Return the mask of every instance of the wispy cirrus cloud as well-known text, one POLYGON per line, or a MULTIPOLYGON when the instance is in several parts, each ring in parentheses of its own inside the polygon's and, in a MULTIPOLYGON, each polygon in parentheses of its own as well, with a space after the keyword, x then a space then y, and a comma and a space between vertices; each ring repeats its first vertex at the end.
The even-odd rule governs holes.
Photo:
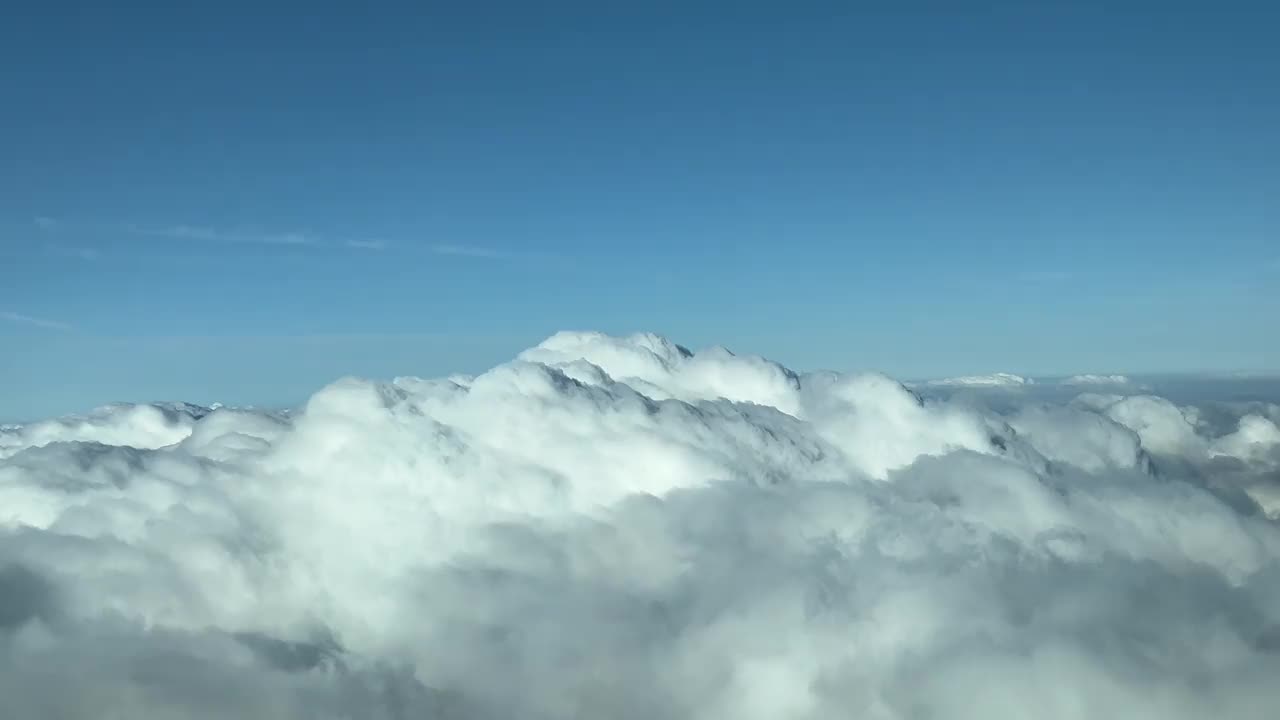
POLYGON ((59 321, 31 316, 11 311, 0 311, 0 319, 13 323, 55 330, 66 331, 74 329, 72 325, 59 321))
MULTIPOLYGON (((180 224, 158 227, 130 226, 130 231, 143 236, 218 243, 288 246, 326 248, 337 247, 365 251, 382 251, 391 248, 392 244, 385 240, 374 238, 331 239, 304 232, 263 232, 227 231, 205 226, 180 224)), ((427 245, 426 249, 433 255, 506 261, 524 258, 524 254, 511 251, 481 246, 448 243, 427 245)))
POLYGON ((52 252, 60 256, 69 257, 85 261, 95 261, 101 257, 101 252, 94 248, 59 245, 50 245, 49 247, 52 252))
POLYGON ((220 243, 298 246, 318 245, 322 244, 318 238, 310 234, 301 232, 264 232, 239 230, 231 231, 204 226, 180 224, 165 226, 151 226, 129 225, 130 232, 145 236, 220 243))
POLYGON ((518 254, 512 252, 490 248, 466 245, 446 244, 430 245, 430 251, 435 254, 440 255, 498 260, 511 260, 519 258, 518 254))
POLYGON ((87 261, 97 260, 101 255, 99 249, 82 246, 69 245, 55 238, 69 227, 64 222, 56 218, 45 216, 38 216, 32 219, 32 224, 42 233, 46 236, 45 245, 50 252, 57 255, 87 261))
MULTIPOLYGON (((209 244, 248 245, 325 249, 343 249, 355 251, 376 252, 393 248, 408 249, 413 248, 374 237, 332 237, 306 231, 290 230, 265 230, 254 228, 228 228, 202 224, 82 221, 38 215, 30 222, 49 238, 49 247, 60 254, 86 260, 97 259, 101 253, 97 248, 69 245, 51 238, 75 236, 80 234, 128 236, 154 241, 167 240, 209 244)), ((517 254, 488 248, 451 244, 426 246, 432 254, 495 259, 514 259, 517 254)))
POLYGON ((391 245, 384 240, 369 238, 341 239, 326 238, 309 232, 295 231, 274 231, 226 230, 208 226, 180 224, 165 226, 148 226, 130 225, 130 232, 149 237, 218 243, 281 246, 286 247, 343 248, 366 251, 377 251, 386 249, 391 245))

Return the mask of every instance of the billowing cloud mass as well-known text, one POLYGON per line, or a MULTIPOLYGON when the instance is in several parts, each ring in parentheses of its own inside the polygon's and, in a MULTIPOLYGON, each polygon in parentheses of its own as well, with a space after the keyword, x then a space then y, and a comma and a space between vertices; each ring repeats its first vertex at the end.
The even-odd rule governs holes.
POLYGON ((1067 399, 1005 393, 989 407, 971 398, 922 395, 881 374, 801 374, 764 359, 716 349, 693 353, 660 337, 562 333, 479 377, 335 381, 293 413, 167 405, 128 405, 0 430, 0 716, 18 718, 690 718, 723 720, 1025 718, 1271 719, 1280 702, 1280 407, 1262 401, 1191 405, 1142 394, 1083 394, 1067 399))

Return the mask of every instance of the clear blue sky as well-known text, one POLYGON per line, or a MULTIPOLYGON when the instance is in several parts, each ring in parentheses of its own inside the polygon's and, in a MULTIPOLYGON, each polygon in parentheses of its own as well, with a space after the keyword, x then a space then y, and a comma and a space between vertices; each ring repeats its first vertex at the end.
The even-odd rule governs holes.
POLYGON ((980 372, 1280 370, 1280 9, 1275 2, 1237 3, 424 3, 331 9, 313 4, 223 2, 184 6, 53 2, 8 11, 0 39, 0 420, 69 411, 116 399, 290 403, 341 374, 384 376, 482 370, 559 328, 659 331, 691 346, 720 343, 807 368, 877 368, 904 377, 980 372))

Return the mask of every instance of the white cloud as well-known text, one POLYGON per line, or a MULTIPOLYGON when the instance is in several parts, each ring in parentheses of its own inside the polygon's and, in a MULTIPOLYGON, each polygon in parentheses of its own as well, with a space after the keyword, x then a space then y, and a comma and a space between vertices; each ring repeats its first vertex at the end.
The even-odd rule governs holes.
POLYGON ((297 232, 275 232, 229 231, 202 226, 184 225, 177 225, 158 227, 144 227, 133 225, 131 227, 135 233, 149 236, 209 242, 270 245, 287 245, 298 246, 318 244, 318 239, 308 234, 297 232))
POLYGON ((35 317, 10 311, 0 311, 0 319, 14 323, 56 330, 70 330, 74 328, 70 324, 54 320, 35 317))
MULTIPOLYGON (((98 234, 126 234, 139 238, 160 239, 217 244, 279 246, 303 248, 343 248, 352 250, 373 251, 388 249, 392 244, 384 240, 366 238, 344 239, 327 238, 313 233, 296 231, 266 231, 250 229, 230 229, 194 224, 180 224, 85 222, 71 222, 49 217, 36 217, 32 223, 50 236, 56 233, 64 236, 87 232, 98 234)), ((508 257, 504 254, 479 248, 456 246, 440 246, 432 250, 437 253, 499 258, 508 257)), ((50 246, 54 252, 85 260, 95 260, 101 255, 99 249, 58 244, 50 246)))
POLYGON ((1266 461, 1280 446, 1280 427, 1271 419, 1255 414, 1246 414, 1238 420, 1238 428, 1235 432, 1217 439, 1212 444, 1210 452, 1216 456, 1226 455, 1230 457, 1266 461))
POLYGON ((1141 439, 1144 447, 1152 451, 1198 460, 1207 453, 1208 441, 1197 432, 1198 419, 1194 410, 1181 408, 1166 399, 1157 396, 1142 395, 1126 397, 1099 407, 1107 416, 1136 432, 1141 439))
POLYGON ((308 245, 317 243, 315 239, 307 235, 300 233, 290 233, 267 234, 247 236, 252 239, 248 241, 266 244, 291 245, 308 245))
POLYGON ((309 233, 293 231, 279 232, 269 232, 242 230, 227 230, 201 226, 180 224, 160 227, 129 226, 133 233, 147 236, 235 244, 268 245, 308 247, 338 247, 359 250, 383 250, 390 246, 387 241, 376 239, 358 239, 336 240, 309 233))
POLYGON ((430 245, 431 252, 440 255, 503 260, 516 259, 518 255, 507 251, 475 246, 445 244, 430 245))
POLYGON ((128 404, 0 431, 0 700, 14 717, 394 717, 943 718, 1050 717, 1270 718, 1280 664, 1280 525, 1251 501, 1270 503, 1280 474, 1280 410, 1252 404, 1218 437, 1198 411, 1155 396, 1083 396, 1064 405, 1017 392, 1001 412, 921 397, 884 375, 800 374, 762 358, 715 349, 695 353, 657 336, 562 333, 482 375, 376 382, 347 378, 320 390, 297 413, 128 404))
POLYGON ((1061 384, 1068 385, 1127 385, 1133 383, 1127 376, 1115 374, 1109 375, 1087 374, 1071 376, 1063 380, 1061 384))
POLYGON ((50 245, 51 250, 58 255, 73 258, 84 261, 94 261, 100 258, 101 254, 97 249, 85 247, 80 247, 57 245, 50 245))
POLYGON ((1014 374, 1001 372, 987 375, 965 376, 927 381, 929 385, 940 386, 970 386, 993 387, 1019 387, 1034 384, 1034 380, 1014 374))
POLYGON ((206 241, 217 241, 223 239, 223 234, 210 228, 204 227, 184 225, 173 225, 173 226, 145 229, 134 226, 135 231, 140 234, 206 241))
POLYGON ((344 243, 347 247, 366 250, 381 250, 385 249, 389 246, 385 241, 364 239, 365 240, 349 240, 344 243))
POLYGON ((69 257, 87 261, 97 260, 101 255, 100 251, 96 248, 70 245, 53 240, 56 236, 65 234, 75 229, 75 225, 70 225, 65 221, 47 216, 38 216, 32 219, 32 224, 46 236, 44 244, 51 252, 64 257, 69 257))
MULTIPOLYGON (((128 226, 130 232, 141 236, 220 243, 320 247, 339 247, 357 250, 384 250, 391 246, 387 241, 378 239, 353 239, 337 240, 301 232, 266 232, 239 230, 228 230, 196 225, 147 226, 132 224, 128 226)), ((439 255, 505 260, 516 259, 517 254, 489 248, 462 245, 441 244, 428 246, 430 252, 439 255)))

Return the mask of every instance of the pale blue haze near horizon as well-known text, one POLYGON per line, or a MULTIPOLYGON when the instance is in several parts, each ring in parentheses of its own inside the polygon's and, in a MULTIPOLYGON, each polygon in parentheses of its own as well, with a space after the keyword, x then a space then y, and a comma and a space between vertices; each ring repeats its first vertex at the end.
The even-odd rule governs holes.
POLYGON ((0 420, 41 417, 119 400, 292 404, 337 376, 437 375, 484 370, 559 329, 658 332, 693 348, 717 343, 807 369, 876 369, 904 378, 1005 371, 1029 374, 1280 371, 1280 5, 1273 3, 908 3, 433 3, 329 7, 229 2, 196 7, 46 3, 8 11, 0 43, 0 420))

